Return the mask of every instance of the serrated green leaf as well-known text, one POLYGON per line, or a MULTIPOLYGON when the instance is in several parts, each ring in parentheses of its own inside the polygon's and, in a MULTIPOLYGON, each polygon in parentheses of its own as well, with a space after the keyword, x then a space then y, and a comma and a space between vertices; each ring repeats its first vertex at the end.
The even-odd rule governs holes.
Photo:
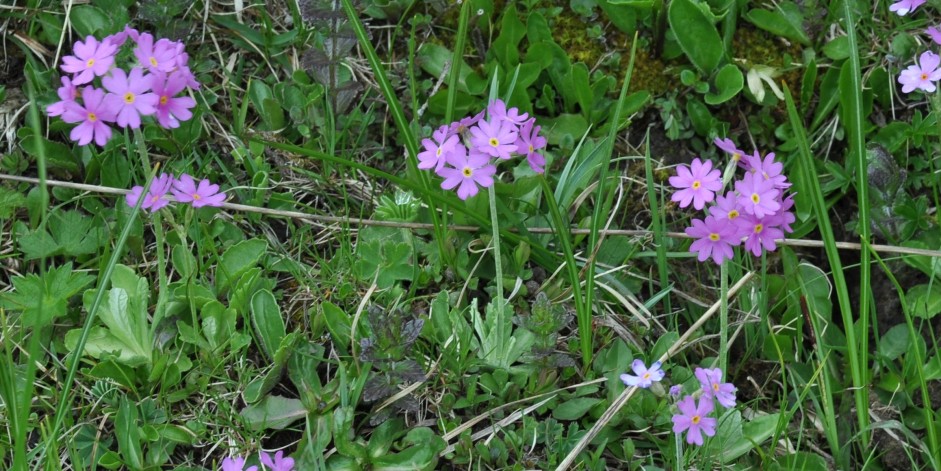
POLYGON ((68 257, 95 254, 104 241, 103 227, 94 218, 83 215, 77 211, 68 210, 55 212, 50 215, 46 231, 41 229, 20 235, 19 242, 20 248, 28 259, 46 258, 59 255, 68 257))
POLYGON ((63 316, 67 313, 67 305, 69 298, 77 294, 87 285, 94 281, 94 277, 86 274, 73 272, 71 262, 58 268, 49 270, 41 277, 35 274, 13 277, 12 282, 14 288, 12 292, 0 294, 0 306, 5 308, 22 312, 22 321, 24 325, 32 327, 46 325, 55 318, 63 316))

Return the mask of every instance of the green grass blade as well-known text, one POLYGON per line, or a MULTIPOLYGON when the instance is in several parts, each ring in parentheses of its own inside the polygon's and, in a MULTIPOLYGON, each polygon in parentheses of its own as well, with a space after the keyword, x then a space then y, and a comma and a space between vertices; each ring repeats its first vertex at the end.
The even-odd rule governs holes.
POLYGON ((577 319, 583 364, 586 368, 590 365, 592 358, 591 311, 593 303, 593 296, 595 272, 595 254, 598 248, 599 235, 606 198, 607 181, 611 158, 614 151, 614 142, 618 132, 636 57, 637 37, 636 32, 628 65, 619 98, 609 124, 609 130, 606 139, 606 151, 601 161, 600 172, 596 193, 596 202, 591 221, 588 250, 589 257, 588 261, 585 291, 585 310, 577 319))
MULTIPOLYGON (((665 243, 663 214, 661 214, 659 206, 659 196, 654 190, 655 186, 653 176, 653 166, 650 151, 650 134, 648 129, 645 138, 645 173, 647 188, 648 199, 651 215, 651 221, 656 249, 658 269, 658 275, 660 279, 660 286, 662 290, 666 290, 669 285, 669 280, 666 247, 665 243)), ((670 296, 664 296, 664 306, 665 312, 672 312, 670 296)))
MULTIPOLYGON (((341 0, 358 41, 363 50, 372 69, 379 87, 385 97, 394 122, 404 142, 410 172, 417 173, 418 179, 426 190, 431 186, 428 175, 417 168, 418 164, 417 156, 419 151, 418 141, 410 127, 396 93, 386 75, 380 59, 373 46, 369 41, 367 33, 353 5, 351 0, 341 0)), ((435 238, 442 260, 449 260, 449 256, 445 246, 446 237, 444 228, 433 200, 426 199, 435 229, 435 238)))
MULTIPOLYGON (((844 0, 843 4, 844 24, 849 44, 850 58, 842 69, 839 86, 843 111, 842 115, 849 142, 849 157, 855 163, 856 173, 856 188, 858 208, 858 220, 857 229, 864 244, 871 242, 871 230, 869 218, 868 173, 867 153, 865 149, 863 123, 865 118, 863 109, 862 94, 861 66, 855 29, 856 25, 850 3, 844 0)), ((870 267, 871 263, 869 251, 861 250, 860 268, 859 327, 858 334, 859 348, 857 352, 859 358, 853 359, 858 370, 860 385, 868 384, 868 346, 869 332, 871 280, 870 267)), ((867 430, 869 425, 868 388, 864 386, 857 391, 857 420, 861 431, 867 430)), ((864 433, 862 447, 867 448, 871 437, 868 433, 864 433)), ((846 325, 847 330, 853 325, 846 325)))
POLYGON ((465 48, 470 14, 471 2, 463 2, 461 8, 455 47, 453 53, 449 75, 447 101, 445 113, 445 122, 448 123, 454 121, 454 105, 456 101, 458 83, 460 75, 460 71, 463 61, 463 52, 465 48))
MULTIPOLYGON (((858 425, 862 427, 868 425, 868 404, 866 400, 867 395, 864 390, 868 387, 864 380, 856 336, 853 313, 843 267, 835 241, 836 241, 827 211, 826 202, 819 185, 807 185, 811 192, 810 199, 813 206, 813 211, 830 265, 843 323, 847 344, 847 358, 850 368, 858 425)), ((819 182, 818 177, 804 126, 798 113, 789 89, 785 83, 784 87, 787 110, 797 144, 802 180, 809 182, 819 182)))

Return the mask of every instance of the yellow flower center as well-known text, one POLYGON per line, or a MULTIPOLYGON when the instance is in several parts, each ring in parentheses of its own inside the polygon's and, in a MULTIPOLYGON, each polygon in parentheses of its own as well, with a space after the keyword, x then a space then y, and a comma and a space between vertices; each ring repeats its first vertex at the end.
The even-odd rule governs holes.
POLYGON ((160 196, 158 195, 156 195, 151 198, 151 203, 156 203, 160 198, 160 196))
POLYGON ((923 81, 928 79, 928 74, 924 73, 923 72, 920 76, 921 80, 923 80, 923 81))
POLYGON ((738 217, 740 214, 738 211, 733 209, 734 210, 729 211, 727 215, 728 219, 731 220, 732 220, 738 217))
POLYGON ((492 147, 496 147, 499 146, 500 143, 499 143, 498 139, 494 138, 490 138, 489 143, 492 147))
POLYGON ((197 201, 201 199, 201 196, 197 193, 192 195, 193 200, 195 200, 197 201))
POLYGON ((150 57, 149 60, 150 64, 154 67, 157 67, 158 63, 155 57, 150 57))
POLYGON ((751 199, 754 204, 759 204, 760 200, 760 198, 758 194, 757 193, 753 193, 751 196, 751 199))
POLYGON ((87 60, 86 65, 88 68, 93 67, 95 63, 95 59, 93 58, 87 60))
POLYGON ((96 121, 97 119, 96 113, 90 112, 87 115, 87 119, 92 122, 96 121))
POLYGON ((473 173, 473 169, 472 169, 469 167, 464 167, 462 171, 463 176, 467 178, 468 178, 472 177, 473 173))
POLYGON ((133 104, 135 100, 135 95, 131 92, 126 92, 123 97, 124 102, 127 104, 133 104))
POLYGON ((737 152, 735 153, 733 153, 732 158, 733 161, 737 162, 742 158, 742 154, 737 152))
POLYGON ((709 235, 709 239, 714 242, 721 240, 719 234, 715 233, 710 233, 709 235))
POLYGON ((168 102, 168 97, 166 96, 161 96, 159 101, 160 105, 166 105, 168 102))
POLYGON ((701 185, 701 182, 698 180, 696 180, 692 183, 691 188, 695 190, 696 190, 700 189, 701 185))
POLYGON ((529 153, 533 153, 534 152, 534 148, 532 144, 531 143, 528 147, 529 153))
POLYGON ((763 224, 759 224, 756 224, 754 228, 754 233, 759 234, 763 231, 763 224))
POLYGON ((695 425, 700 423, 701 417, 698 415, 696 415, 691 418, 691 423, 695 425))
POLYGON ((714 391, 718 392, 719 390, 719 384, 717 383, 713 383, 713 387, 714 391))
POLYGON ((641 377, 644 379, 649 379, 651 375, 649 374, 651 373, 647 372, 641 377))
POLYGON ((436 151, 436 156, 440 156, 442 153, 441 147, 440 149, 439 147, 436 151))

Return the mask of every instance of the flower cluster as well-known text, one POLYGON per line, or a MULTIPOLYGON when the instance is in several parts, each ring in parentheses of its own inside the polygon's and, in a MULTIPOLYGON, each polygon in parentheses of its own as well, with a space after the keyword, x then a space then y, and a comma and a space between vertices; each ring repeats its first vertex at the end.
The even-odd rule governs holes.
MULTIPOLYGON (((704 443, 702 434, 714 437, 717 419, 709 416, 715 409, 716 400, 722 407, 729 408, 734 407, 736 403, 735 393, 737 389, 730 383, 722 383, 723 372, 717 368, 710 369, 696 368, 695 375, 700 383, 700 389, 692 395, 688 395, 677 402, 678 413, 672 417, 674 434, 687 433, 686 443, 700 445, 704 443)), ((678 397, 681 392, 681 388, 671 389, 671 394, 678 397)))
MULTIPOLYGON (((929 51, 924 51, 919 57, 915 64, 909 66, 901 72, 897 80, 902 86, 902 93, 910 93, 916 90, 921 90, 929 93, 934 92, 937 88, 936 82, 941 81, 941 70, 939 66, 941 62, 939 55, 929 51)), ((901 16, 905 16, 926 2, 926 0, 900 0, 890 5, 890 10, 901 16)), ((941 31, 936 27, 929 27, 924 31, 934 43, 941 44, 941 31)))
POLYGON ((686 229, 686 234, 696 239, 690 246, 690 251, 697 253, 699 262, 711 258, 717 265, 733 257, 733 247, 741 244, 755 256, 760 256, 763 250, 773 251, 777 248, 774 240, 784 238, 784 233, 794 232, 790 225, 797 219, 790 210, 793 206, 793 194, 785 196, 786 190, 791 186, 783 172, 783 164, 774 160, 774 152, 762 157, 757 151, 752 155, 747 155, 736 147, 730 139, 716 139, 715 144, 722 150, 730 154, 739 167, 745 170, 744 177, 734 182, 734 191, 727 191, 724 195, 716 196, 722 189, 721 172, 708 160, 703 162, 695 158, 690 167, 680 166, 675 176, 670 177, 669 182, 676 190, 671 199, 682 208, 692 205, 697 211, 705 208, 707 203, 713 203, 707 210, 707 215, 703 220, 693 219, 692 226, 686 229))
POLYGON ((444 179, 440 186, 447 191, 456 188, 458 197, 464 200, 477 194, 480 187, 487 188, 493 186, 497 161, 511 159, 514 154, 525 155, 530 166, 534 172, 543 173, 546 161, 544 156, 539 151, 546 147, 547 140, 539 134, 541 127, 535 124, 535 118, 529 118, 528 113, 522 113, 515 107, 507 109, 505 102, 497 99, 487 107, 485 120, 483 111, 474 116, 464 118, 449 125, 444 125, 434 132, 431 139, 422 139, 424 150, 418 154, 418 169, 431 170, 444 179))
MULTIPOLYGON (((183 174, 178 180, 171 174, 163 173, 152 182, 144 200, 141 204, 142 208, 155 212, 171 203, 169 197, 171 193, 177 203, 190 203, 195 208, 206 206, 220 207, 226 199, 225 192, 220 192, 219 186, 211 183, 208 179, 204 179, 197 184, 191 175, 183 174)), ((126 201, 129 206, 135 207, 142 195, 144 188, 140 186, 134 186, 126 196, 126 201)))
POLYGON ((57 92, 60 100, 46 107, 49 116, 60 116, 66 123, 79 123, 70 133, 70 138, 80 145, 88 145, 93 139, 98 146, 104 146, 112 135, 111 124, 121 127, 140 128, 142 116, 154 116, 159 125, 168 129, 179 127, 181 122, 191 118, 195 100, 188 96, 177 96, 187 88, 199 89, 199 85, 188 66, 188 54, 184 52, 184 43, 163 38, 156 40, 150 33, 142 33, 126 25, 125 30, 98 40, 91 35, 75 43, 72 55, 63 57, 61 69, 72 76, 61 76, 61 86, 57 92), (129 39, 133 47, 133 55, 137 61, 126 70, 115 65, 120 49, 129 39), (94 84, 100 78, 101 89, 94 84))
MULTIPOLYGON (((729 408, 736 406, 735 387, 730 383, 722 383, 723 372, 718 368, 706 369, 697 367, 694 373, 700 384, 700 389, 693 394, 685 397, 676 403, 679 413, 672 417, 674 433, 680 434, 686 431, 688 444, 703 445, 703 434, 714 437, 717 419, 709 416, 715 409, 716 400, 722 407, 729 408)), ((620 379, 629 387, 648 388, 654 383, 664 379, 665 373, 661 368, 661 362, 655 361, 648 369, 642 360, 637 359, 631 364, 634 375, 626 374, 620 375, 620 379)), ((682 393, 682 385, 673 385, 669 390, 669 395, 674 398, 679 398, 682 393)))
MULTIPOLYGON (((276 471, 292 471, 294 468, 294 459, 289 457, 285 458, 282 451, 278 451, 273 457, 264 451, 260 453, 259 458, 265 470, 276 471)), ((245 468, 246 459, 239 456, 224 458, 221 464, 221 471, 258 471, 258 466, 252 466, 245 468)))

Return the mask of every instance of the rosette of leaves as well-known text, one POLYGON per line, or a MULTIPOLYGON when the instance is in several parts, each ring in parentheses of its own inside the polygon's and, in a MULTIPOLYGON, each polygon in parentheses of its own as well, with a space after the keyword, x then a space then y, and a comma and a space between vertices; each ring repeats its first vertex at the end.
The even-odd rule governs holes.
POLYGON ((868 147, 867 151, 869 192, 869 206, 871 225, 874 235, 895 243, 911 239, 918 230, 930 227, 928 220, 928 205, 925 197, 912 198, 906 190, 907 172, 898 165, 893 155, 880 145, 875 144, 868 147))
MULTIPOLYGON (((363 391, 363 400, 370 403, 380 403, 399 392, 402 385, 425 380, 425 371, 415 360, 409 357, 413 345, 419 336, 424 325, 424 319, 418 318, 412 319, 399 308, 387 310, 373 304, 367 310, 367 323, 369 328, 370 336, 360 340, 359 360, 372 363, 372 369, 363 391)), ((372 416, 369 423, 376 425, 388 419, 394 410, 401 412, 417 412, 419 407, 417 398, 410 393, 397 400, 388 408, 383 409, 372 416)))
POLYGON ((555 368, 576 366, 575 362, 569 355, 555 351, 560 331, 568 326, 574 318, 573 314, 562 305, 552 304, 545 292, 539 292, 531 306, 530 313, 514 317, 513 323, 533 333, 534 341, 530 353, 520 358, 523 362, 536 364, 544 368, 549 367, 555 368))

